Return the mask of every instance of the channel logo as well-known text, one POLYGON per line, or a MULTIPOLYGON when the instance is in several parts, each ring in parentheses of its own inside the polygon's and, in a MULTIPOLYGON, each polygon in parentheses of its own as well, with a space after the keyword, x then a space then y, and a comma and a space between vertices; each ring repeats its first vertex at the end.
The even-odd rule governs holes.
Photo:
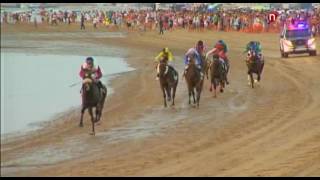
POLYGON ((278 17, 278 13, 276 12, 272 12, 268 14, 268 22, 269 24, 276 21, 277 17, 278 17))

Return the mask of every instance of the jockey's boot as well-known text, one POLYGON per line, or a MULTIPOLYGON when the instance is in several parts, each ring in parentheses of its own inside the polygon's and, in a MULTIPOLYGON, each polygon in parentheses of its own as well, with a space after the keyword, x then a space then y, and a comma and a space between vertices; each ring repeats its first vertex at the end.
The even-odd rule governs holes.
POLYGON ((204 75, 202 71, 200 71, 200 79, 203 80, 204 79, 204 75))
POLYGON ((200 75, 200 79, 203 80, 204 78, 204 74, 201 69, 201 66, 199 66, 198 69, 198 71, 200 75))
POLYGON ((202 65, 198 65, 198 69, 200 74, 200 79, 203 80, 204 78, 204 73, 202 71, 202 65))
POLYGON ((229 85, 228 76, 227 74, 226 77, 226 84, 229 85))
POLYGON ((184 70, 182 78, 183 77, 185 77, 186 71, 187 73, 188 65, 186 65, 184 70))

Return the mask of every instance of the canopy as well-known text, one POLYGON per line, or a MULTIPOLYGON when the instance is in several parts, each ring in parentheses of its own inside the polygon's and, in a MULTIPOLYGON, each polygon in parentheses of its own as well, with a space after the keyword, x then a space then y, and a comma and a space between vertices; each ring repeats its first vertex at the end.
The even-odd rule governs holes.
POLYGON ((256 10, 268 10, 271 8, 263 5, 257 5, 252 7, 251 8, 251 9, 256 10))

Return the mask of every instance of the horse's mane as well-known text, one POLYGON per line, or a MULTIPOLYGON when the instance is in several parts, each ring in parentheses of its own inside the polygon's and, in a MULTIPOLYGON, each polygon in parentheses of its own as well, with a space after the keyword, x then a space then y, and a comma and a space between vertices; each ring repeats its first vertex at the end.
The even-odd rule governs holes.
POLYGON ((89 78, 85 78, 83 81, 83 84, 90 83, 94 82, 93 81, 93 80, 89 78))

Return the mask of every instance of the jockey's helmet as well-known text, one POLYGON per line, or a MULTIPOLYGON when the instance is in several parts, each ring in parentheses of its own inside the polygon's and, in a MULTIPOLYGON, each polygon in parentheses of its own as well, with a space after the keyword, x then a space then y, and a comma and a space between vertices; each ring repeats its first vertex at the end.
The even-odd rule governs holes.
POLYGON ((199 50, 203 50, 204 48, 204 44, 202 40, 199 40, 196 45, 196 49, 199 50))
POLYGON ((215 49, 216 48, 220 50, 224 50, 222 51, 227 52, 227 47, 224 41, 223 40, 219 40, 215 45, 215 49))
POLYGON ((94 59, 91 57, 87 57, 86 60, 87 63, 90 63, 90 61, 93 65, 94 59))
POLYGON ((167 47, 166 46, 163 50, 163 52, 168 53, 169 52, 169 48, 167 47))
POLYGON ((225 44, 223 40, 220 40, 216 43, 219 44, 225 44))

